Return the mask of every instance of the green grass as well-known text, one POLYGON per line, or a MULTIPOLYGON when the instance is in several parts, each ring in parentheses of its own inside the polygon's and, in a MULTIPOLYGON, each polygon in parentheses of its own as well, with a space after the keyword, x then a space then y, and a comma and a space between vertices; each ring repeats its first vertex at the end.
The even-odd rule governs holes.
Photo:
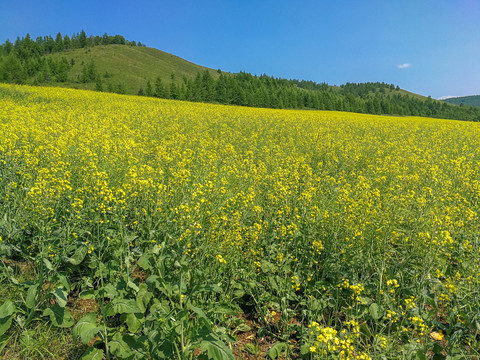
MULTIPOLYGON (((75 49, 49 55, 55 59, 66 57, 69 61, 73 59, 75 63, 70 72, 69 77, 70 81, 63 83, 55 83, 55 85, 85 89, 93 89, 96 84, 92 83, 83 84, 78 82, 78 78, 81 74, 84 65, 93 60, 105 86, 109 82, 115 84, 120 82, 125 85, 126 93, 136 94, 141 87, 145 88, 146 83, 149 79, 153 84, 156 78, 160 76, 165 85, 171 82, 171 73, 175 73, 177 82, 182 81, 183 77, 194 78, 198 72, 208 69, 208 68, 192 63, 177 56, 150 47, 137 47, 121 45, 106 45, 83 49, 75 49)), ((218 76, 217 70, 209 69, 213 76, 218 76)))

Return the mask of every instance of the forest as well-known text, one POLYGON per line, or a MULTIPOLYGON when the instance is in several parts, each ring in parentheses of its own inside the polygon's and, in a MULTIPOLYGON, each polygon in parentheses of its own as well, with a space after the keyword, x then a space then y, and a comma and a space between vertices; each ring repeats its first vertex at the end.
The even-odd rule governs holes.
MULTIPOLYGON (((197 72, 196 76, 178 78, 175 72, 171 72, 169 81, 162 80, 160 75, 153 74, 138 91, 138 95, 149 96, 161 98, 267 108, 328 110, 375 114, 410 116, 421 116, 476 121, 480 121, 480 109, 468 106, 456 106, 405 92, 395 85, 377 82, 359 83, 348 83, 338 86, 303 80, 285 79, 264 75, 257 76, 244 72, 233 74, 217 70, 219 76, 213 76, 209 70, 197 72)), ((12 43, 8 40, 0 46, 0 82, 39 85, 56 85, 68 82, 87 84, 91 82, 93 90, 121 93, 126 93, 125 84, 106 82, 109 73, 100 73, 93 58, 83 64, 81 74, 72 77, 70 70, 75 63, 75 59, 64 56, 54 58, 48 55, 67 50, 114 44, 128 46, 146 46, 139 42, 126 40, 122 35, 89 36, 83 31, 70 36, 58 33, 55 38, 51 36, 37 37, 34 41, 28 34, 12 43)))

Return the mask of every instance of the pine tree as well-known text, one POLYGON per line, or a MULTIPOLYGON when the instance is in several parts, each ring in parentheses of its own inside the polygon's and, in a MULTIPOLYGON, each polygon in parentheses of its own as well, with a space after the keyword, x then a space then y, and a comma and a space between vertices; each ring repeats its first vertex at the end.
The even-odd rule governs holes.
POLYGON ((163 85, 162 79, 158 76, 155 81, 155 89, 154 96, 155 96, 159 98, 165 98, 167 94, 163 85))
POLYGON ((55 48, 54 48, 56 52, 58 52, 64 50, 64 45, 63 38, 60 32, 58 32, 56 36, 55 43, 55 48))
POLYGON ((147 83, 145 93, 146 96, 153 96, 154 93, 153 92, 150 80, 148 80, 147 83))
POLYGON ((97 75, 96 78, 95 87, 95 91, 99 91, 102 92, 103 90, 103 86, 101 77, 97 75))
POLYGON ((78 39, 79 41, 79 45, 82 49, 83 48, 87 45, 87 37, 85 32, 82 28, 82 30, 80 34, 78 39))

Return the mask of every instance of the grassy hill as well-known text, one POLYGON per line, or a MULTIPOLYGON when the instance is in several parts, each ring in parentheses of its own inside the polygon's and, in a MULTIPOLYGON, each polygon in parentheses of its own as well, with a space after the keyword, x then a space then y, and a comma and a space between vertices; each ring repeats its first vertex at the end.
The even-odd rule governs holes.
POLYGON ((477 107, 480 107, 480 95, 475 95, 471 96, 457 97, 445 99, 443 101, 453 104, 458 105, 465 105, 477 107))
POLYGON ((126 93, 136 94, 141 87, 145 87, 145 83, 149 80, 153 83, 158 76, 166 83, 171 82, 171 74, 175 73, 177 80, 181 81, 184 76, 192 78, 200 71, 209 70, 212 76, 218 76, 217 71, 190 62, 179 57, 154 48, 119 45, 102 45, 93 47, 69 50, 46 56, 57 60, 65 56, 70 63, 72 59, 74 64, 69 73, 69 81, 62 83, 57 83, 61 86, 85 89, 93 89, 94 83, 79 83, 78 79, 82 72, 82 68, 92 59, 95 63, 96 69, 105 84, 116 84, 122 82, 125 86, 126 93))

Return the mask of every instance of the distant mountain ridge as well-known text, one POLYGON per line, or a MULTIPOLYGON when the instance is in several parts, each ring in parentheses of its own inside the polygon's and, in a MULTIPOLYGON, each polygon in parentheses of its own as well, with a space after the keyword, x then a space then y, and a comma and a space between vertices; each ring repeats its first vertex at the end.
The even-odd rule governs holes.
POLYGON ((465 105, 469 106, 480 107, 480 95, 473 95, 471 96, 455 97, 444 99, 442 100, 446 102, 447 102, 451 104, 460 105, 465 105))

